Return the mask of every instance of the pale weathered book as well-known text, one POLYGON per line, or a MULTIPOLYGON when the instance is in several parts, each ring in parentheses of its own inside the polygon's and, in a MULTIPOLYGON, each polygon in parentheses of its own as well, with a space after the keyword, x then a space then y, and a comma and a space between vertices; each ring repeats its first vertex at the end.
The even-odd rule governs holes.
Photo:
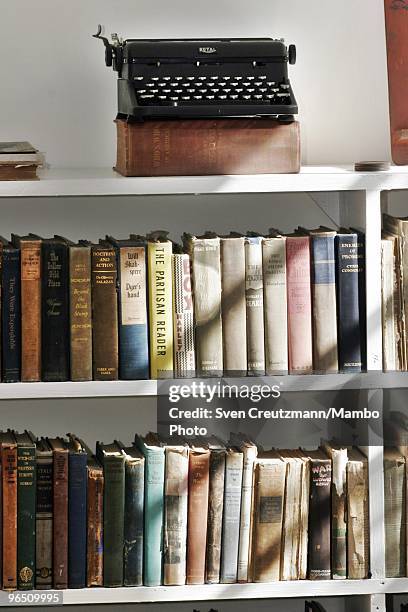
POLYGON ((302 450, 296 450, 292 453, 301 460, 302 464, 301 496, 300 503, 300 535, 299 544, 298 567, 298 573, 299 579, 307 579, 308 555, 308 539, 309 505, 310 493, 311 471, 311 462, 309 457, 302 450))
POLYGON ((346 486, 347 480, 348 452, 347 448, 332 442, 323 442, 322 447, 332 461, 331 507, 331 543, 332 579, 343 579, 347 578, 347 546, 346 542, 347 526, 347 493, 346 486))
POLYGON ((262 237, 249 235, 245 239, 245 264, 246 270, 245 275, 246 297, 247 337, 247 367, 249 375, 260 375, 265 374, 264 322, 263 285, 262 252, 262 237))
POLYGON ((395 307, 394 302, 394 269, 395 265, 394 252, 394 244, 392 240, 384 238, 381 241, 381 269, 382 325, 383 351, 383 367, 384 371, 393 371, 397 370, 395 327, 394 311, 395 307))
POLYGON ((267 375, 282 374, 288 372, 288 348, 287 325, 287 294, 286 271, 286 240, 284 236, 276 235, 276 236, 264 238, 262 245, 264 300, 265 351, 265 369, 267 375))
POLYGON ((281 549, 286 470, 288 465, 281 459, 276 451, 268 451, 260 453, 254 464, 254 497, 253 510, 254 514, 251 553, 252 582, 272 582, 280 579, 281 549))
POLYGON ((385 539, 385 571, 386 577, 401 577, 406 575, 406 561, 407 557, 406 544, 406 462, 404 456, 395 448, 384 448, 384 483, 385 539))
POLYGON ((245 276, 245 254, 244 237, 232 235, 221 239, 221 268, 222 290, 222 323, 223 339, 224 373, 231 376, 244 376, 247 372, 247 342, 246 319, 245 276))
POLYGON ((173 444, 171 438, 165 448, 165 482, 164 515, 163 561, 164 567, 164 585, 184 585, 186 581, 186 560, 187 526, 188 490, 189 446, 181 440, 175 440, 173 444))
POLYGON ((222 376, 223 370, 222 324, 221 313, 221 276, 220 253, 220 239, 212 233, 208 233, 200 237, 188 235, 183 236, 186 247, 192 258, 193 286, 196 335, 196 363, 197 375, 202 377, 217 376, 222 376))
POLYGON ((296 456, 297 452, 286 450, 278 450, 279 454, 287 466, 286 472, 285 495, 283 518, 282 551, 281 558, 281 569, 280 576, 281 580, 295 580, 299 579, 299 559, 301 527, 301 506, 303 463, 301 459, 296 456))
POLYGON ((251 518, 253 487, 253 468, 255 459, 256 459, 258 450, 256 444, 251 441, 245 434, 231 434, 231 443, 237 446, 243 454, 243 469, 241 498, 240 521, 238 557, 238 569, 237 578, 238 582, 247 582, 248 578, 250 539, 251 518))
POLYGON ((363 579, 368 577, 369 573, 369 502, 368 475, 368 466, 367 459, 361 451, 354 447, 348 450, 347 477, 347 577, 351 579, 363 579))
POLYGON ((190 256, 186 253, 173 253, 172 258, 173 286, 173 325, 174 347, 174 371, 175 377, 187 378, 195 376, 195 354, 194 331, 194 312, 191 273, 191 263, 190 256))
POLYGON ((240 523, 241 491, 242 485, 243 459, 243 455, 237 448, 229 446, 226 452, 225 479, 224 488, 224 508, 223 515, 222 548, 220 580, 221 583, 235 583, 237 580, 238 550, 240 523))
POLYGON ((384 258, 382 255, 382 297, 383 351, 384 369, 392 370, 387 364, 392 361, 392 347, 390 350, 390 344, 392 340, 394 346, 395 370, 403 370, 407 369, 406 335, 406 327, 403 290, 402 237, 385 232, 381 233, 383 238, 382 244, 392 242, 392 256, 390 256, 390 247, 385 244, 384 258), (392 287, 390 287, 390 272, 392 272, 391 277, 392 287), (386 297, 385 293, 386 291, 389 301, 385 302, 386 297), (391 320, 393 325, 392 329, 390 329, 390 324, 391 320))

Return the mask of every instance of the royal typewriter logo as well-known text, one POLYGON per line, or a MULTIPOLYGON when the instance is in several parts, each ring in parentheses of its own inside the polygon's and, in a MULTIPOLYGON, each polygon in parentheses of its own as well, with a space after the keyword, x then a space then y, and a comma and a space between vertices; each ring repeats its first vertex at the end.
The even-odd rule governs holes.
POLYGON ((391 9, 398 10, 408 10, 408 0, 392 0, 391 5, 391 9))
POLYGON ((214 47, 199 47, 199 52, 202 53, 207 54, 211 54, 216 53, 216 48, 214 47))

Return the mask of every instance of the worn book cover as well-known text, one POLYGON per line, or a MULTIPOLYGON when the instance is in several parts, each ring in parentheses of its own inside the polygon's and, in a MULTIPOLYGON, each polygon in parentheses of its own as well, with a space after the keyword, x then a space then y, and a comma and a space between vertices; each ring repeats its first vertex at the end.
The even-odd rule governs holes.
POLYGON ((281 556, 285 484, 287 465, 279 456, 276 451, 263 451, 258 454, 254 467, 253 528, 251 558, 252 578, 254 582, 272 582, 280 579, 281 556))
POLYGON ((247 337, 247 367, 249 375, 265 375, 264 322, 263 279, 262 256, 262 237, 250 234, 245 239, 245 277, 246 299, 247 337))
POLYGON ((83 381, 92 380, 92 311, 91 288, 91 245, 81 240, 78 244, 69 243, 69 266, 70 270, 69 283, 70 315, 70 369, 72 381, 83 381))
POLYGON ((17 522, 17 582, 18 590, 30 590, 35 588, 36 546, 36 445, 34 436, 29 432, 25 431, 24 433, 14 433, 17 444, 17 505, 18 509, 17 522))
POLYGON ((299 573, 299 562, 301 530, 302 526, 301 521, 301 507, 303 462, 297 455, 297 453, 289 450, 277 450, 280 456, 286 465, 286 474, 283 519, 281 565, 281 569, 280 576, 281 580, 296 580, 300 578, 299 573))
POLYGON ((398 345, 400 341, 397 330, 397 323, 395 319, 395 303, 394 299, 396 286, 395 281, 395 267, 396 265, 394 253, 395 249, 394 241, 391 236, 389 239, 383 236, 381 243, 381 291, 382 313, 383 360, 383 367, 384 371, 394 371, 402 369, 398 357, 398 345))
POLYGON ((172 378, 174 366, 173 354, 174 350, 173 331, 173 313, 172 260, 172 243, 167 238, 167 232, 154 232, 149 235, 148 246, 149 307, 150 339, 150 375, 152 379, 172 378))
POLYGON ((174 376, 182 378, 194 376, 196 367, 195 360, 194 314, 194 307, 192 287, 191 268, 191 259, 189 254, 181 252, 173 252, 172 259, 173 289, 173 325, 174 347, 174 376))
POLYGON ((20 249, 21 269, 21 381, 26 382, 41 381, 41 239, 33 235, 24 236, 12 235, 12 241, 15 246, 20 249))
POLYGON ((69 452, 65 440, 61 438, 47 438, 48 443, 53 453, 53 587, 56 589, 68 589, 68 499, 69 483, 68 479, 69 467, 69 452))
POLYGON ((189 235, 184 235, 185 246, 192 259, 193 285, 194 298, 197 371, 197 375, 202 377, 221 376, 223 372, 222 318, 221 317, 221 292, 220 238, 209 232, 207 234, 197 237, 189 235))
MULTIPOLYGON (((164 532, 163 552, 164 574, 163 584, 168 585, 184 585, 186 581, 187 521, 188 509, 188 486, 189 464, 189 449, 187 443, 181 439, 170 438, 166 441, 165 452, 164 532)), ((204 517, 200 516, 201 522, 204 517)))
POLYGON ((385 506, 384 510, 385 514, 385 567, 386 577, 400 577, 406 575, 407 552, 406 542, 407 540, 406 533, 406 461, 404 456, 395 448, 384 448, 384 502, 385 506))
POLYGON ((369 501, 368 478, 368 465, 367 458, 358 449, 353 447, 348 452, 347 475, 347 566, 348 568, 347 577, 351 579, 363 579, 369 577, 369 501))
POLYGON ((334 442, 324 442, 322 446, 324 451, 332 461, 331 507, 331 534, 332 532, 331 547, 332 579, 343 579, 347 578, 347 506, 348 501, 347 496, 347 492, 349 488, 347 482, 348 458, 348 449, 334 442))
POLYGON ((148 586, 157 586, 162 584, 162 561, 163 539, 164 493, 165 455, 164 445, 156 434, 150 432, 144 437, 135 435, 135 444, 141 451, 145 458, 145 494, 144 517, 144 574, 143 585, 148 586))
POLYGON ((243 453, 239 451, 236 447, 228 446, 226 454, 224 496, 221 567, 220 574, 220 583, 237 583, 240 519, 241 497, 243 465, 243 453))
POLYGON ((103 466, 81 439, 81 444, 87 453, 87 569, 87 587, 98 586, 103 586, 103 513, 104 481, 103 466))
POLYGON ((46 439, 42 438, 37 440, 36 446, 37 476, 36 508, 36 574, 35 585, 36 589, 51 589, 53 585, 53 452, 46 439))
POLYGON ((310 493, 311 469, 311 460, 307 455, 307 451, 296 450, 291 453, 302 461, 302 473, 300 497, 300 535, 299 544, 298 567, 298 573, 299 579, 307 579, 308 557, 308 525, 309 515, 310 493))
POLYGON ((20 250, 5 239, 0 237, 2 244, 1 289, 2 293, 1 300, 1 306, 2 326, 1 339, 2 357, 1 362, 2 378, 3 382, 18 382, 21 378, 21 281, 20 258, 20 250))
POLYGON ((108 444, 97 442, 96 453, 98 460, 102 463, 104 470, 104 518, 103 541, 104 545, 103 564, 103 583, 105 587, 123 586, 124 553, 124 518, 125 496, 125 456, 119 444, 115 442, 108 444))
POLYGON ((2 471, 2 494, 3 514, 2 519, 3 541, 3 564, 2 587, 5 590, 13 590, 17 589, 17 444, 13 433, 9 431, 7 432, 0 432, 0 444, 2 471))
POLYGON ((231 234, 231 235, 220 239, 221 273, 222 292, 221 296, 222 318, 223 350, 224 372, 226 376, 245 376, 247 372, 247 340, 246 307, 245 266, 245 240, 243 236, 231 234))
POLYGON ((323 451, 321 449, 313 451, 306 451, 311 461, 311 478, 310 493, 309 516, 309 549, 308 578, 311 580, 331 579, 331 498, 332 468, 331 461, 323 451))
POLYGON ((186 579, 186 584, 204 584, 205 578, 205 564, 207 529, 208 507, 210 452, 208 448, 200 445, 200 440, 190 442, 188 480, 187 558, 186 579))
POLYGON ((81 440, 72 434, 68 434, 68 440, 67 447, 69 452, 68 475, 68 497, 69 501, 68 510, 68 584, 69 588, 85 588, 87 584, 87 471, 88 454, 86 450, 83 446, 81 440))
POLYGON ((92 306, 92 319, 93 367, 93 380, 117 380, 119 363, 118 348, 118 318, 117 295, 117 269, 116 254, 114 249, 108 242, 102 242, 97 245, 92 245, 91 253, 92 306))
POLYGON ((146 242, 144 238, 124 240, 117 240, 112 237, 107 238, 116 249, 119 287, 118 295, 119 339, 119 378, 130 380, 149 378, 149 366, 147 292, 147 283, 146 274, 147 270, 146 249, 146 242))
POLYGON ((265 336, 265 367, 267 375, 284 374, 288 372, 288 343, 287 320, 287 291, 286 268, 286 237, 279 235, 264 237, 262 245, 263 278, 264 290, 264 314, 265 336))

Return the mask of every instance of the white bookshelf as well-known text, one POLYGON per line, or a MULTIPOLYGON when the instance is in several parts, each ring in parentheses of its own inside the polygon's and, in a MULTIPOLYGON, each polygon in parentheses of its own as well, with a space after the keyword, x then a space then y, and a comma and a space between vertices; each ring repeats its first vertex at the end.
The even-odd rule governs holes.
MULTIPOLYGON (((227 383, 251 385, 268 384, 279 385, 282 393, 352 390, 365 390, 367 399, 382 409, 382 389, 408 388, 408 373, 382 373, 381 292, 380 256, 381 206, 388 207, 382 193, 392 190, 408 190, 408 167, 391 168, 387 173, 355 173, 350 166, 327 166, 322 167, 303 167, 299 174, 285 175, 125 178, 110 169, 54 169, 42 171, 40 181, 14 182, 0 182, 0 198, 4 198, 2 205, 18 209, 20 199, 33 198, 32 206, 36 207, 34 198, 52 198, 98 196, 136 196, 134 201, 135 219, 138 213, 138 198, 176 196, 208 194, 213 196, 252 194, 308 193, 320 210, 327 213, 340 225, 362 227, 366 235, 367 351, 368 373, 223 379, 227 383)), ((372 578, 368 580, 346 581, 299 581, 262 584, 206 585, 149 588, 145 587, 131 588, 68 590, 64 592, 64 604, 121 604, 126 603, 218 601, 234 600, 239 610, 248 610, 248 600, 315 597, 360 596, 364 598, 364 607, 371 612, 385 612, 385 594, 408 592, 408 578, 385 579, 383 518, 384 510, 383 475, 382 471, 383 455, 380 439, 372 436, 371 446, 365 448, 369 462, 370 506, 370 551, 372 578)), ((0 384, 0 400, 45 400, 77 398, 156 397, 162 388, 155 380, 138 381, 34 383, 0 384)), ((172 216, 171 206, 164 209, 162 224, 172 216)), ((101 201, 96 197, 89 199, 89 206, 97 209, 101 201)), ((176 383, 190 384, 187 379, 176 383)), ((63 224, 63 208, 59 213, 63 224)))

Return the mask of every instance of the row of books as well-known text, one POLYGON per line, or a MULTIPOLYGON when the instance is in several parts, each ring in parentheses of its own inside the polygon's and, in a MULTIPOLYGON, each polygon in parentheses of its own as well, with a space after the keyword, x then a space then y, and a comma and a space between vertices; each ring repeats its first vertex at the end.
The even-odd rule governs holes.
POLYGON ((153 432, 144 437, 136 435, 133 446, 126 447, 118 441, 108 444, 97 443, 95 456, 79 438, 71 434, 66 438, 34 438, 31 433, 18 434, 9 430, 0 434, 3 503, 2 508, 2 589, 29 589, 175 585, 212 583, 267 582, 280 580, 365 578, 369 576, 367 459, 357 449, 326 443, 318 450, 262 450, 243 434, 234 434, 227 445, 216 438, 170 439, 166 441, 153 432))
POLYGON ((407 332, 408 310, 408 248, 407 244, 408 232, 408 219, 384 214, 381 247, 382 305, 383 351, 383 370, 388 371, 408 371, 408 337, 407 332))
POLYGON ((172 243, 164 232, 155 232, 146 237, 131 235, 127 241, 109 237, 95 245, 83 240, 76 244, 60 237, 45 239, 32 235, 21 237, 13 235, 11 242, 1 238, 2 334, 2 381, 38 381, 138 379, 229 375, 361 371, 365 361, 364 235, 343 229, 338 233, 324 228, 308 231, 300 229, 286 237, 271 229, 268 236, 231 234, 223 238, 210 233, 200 237, 184 235, 182 248, 172 243))

